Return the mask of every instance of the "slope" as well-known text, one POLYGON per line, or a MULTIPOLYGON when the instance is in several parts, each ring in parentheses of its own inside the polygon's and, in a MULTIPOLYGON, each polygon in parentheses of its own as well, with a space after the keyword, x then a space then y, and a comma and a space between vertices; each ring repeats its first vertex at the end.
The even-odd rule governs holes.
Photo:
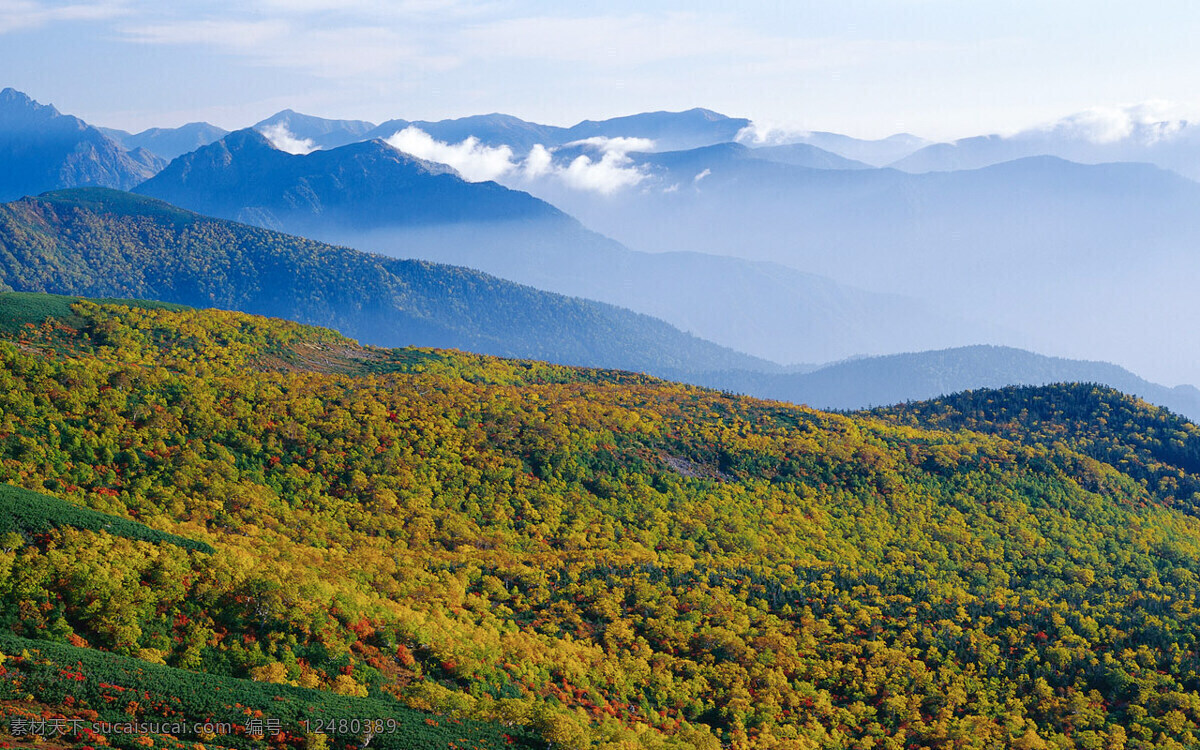
POLYGON ((1037 388, 1029 387, 971 390, 933 400, 874 410, 871 414, 897 424, 918 425, 931 429, 954 430, 967 429, 1001 436, 1031 445, 1052 446, 1059 441, 1146 484, 1159 501, 1180 507, 1193 515, 1200 513, 1200 426, 1168 411, 1149 407, 1146 403, 1112 389, 1098 386, 1079 384, 1037 388))
POLYGON ((102 297, 143 297, 197 306, 215 306, 322 323, 372 343, 434 345, 565 362, 667 372, 684 371, 737 363, 754 370, 771 365, 683 334, 660 321, 606 305, 544 293, 461 268, 384 258, 194 214, 155 200, 116 191, 93 189, 53 193, 0 206, 0 286, 13 290, 102 297))
MULTIPOLYGON (((0 344, 0 481, 59 487, 64 499, 126 515, 213 544, 213 556, 69 529, 1 553, 0 601, 5 627, 205 673, 195 681, 221 687, 249 676, 237 689, 282 697, 280 714, 330 692, 450 712, 441 723, 488 717, 535 728, 554 747, 745 748, 813 747, 1154 748, 1194 746, 1200 726, 1194 633, 1200 619, 1200 523, 1120 470, 1061 444, 898 425, 859 415, 833 415, 629 376, 453 353, 336 349, 337 335, 243 314, 79 303, 77 328, 47 325, 0 344), (403 366, 351 375, 261 358, 262 350, 320 350, 351 363, 366 353, 403 366)), ((56 659, 39 672, 25 655, 5 666, 24 684, 97 687, 61 646, 46 647, 56 659)), ((176 672, 115 659, 129 683, 154 696, 176 672)), ((1136 448, 1136 438, 1111 421, 1114 444, 1136 448)), ((1170 417, 1135 402, 1150 424, 1170 424, 1170 417)), ((5 653, 30 644, 3 637, 5 653)))

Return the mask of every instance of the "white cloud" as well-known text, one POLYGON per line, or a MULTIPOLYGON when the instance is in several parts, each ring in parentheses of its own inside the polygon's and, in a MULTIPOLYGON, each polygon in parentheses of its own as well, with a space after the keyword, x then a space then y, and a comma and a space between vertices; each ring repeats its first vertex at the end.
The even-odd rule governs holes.
POLYGON ((541 144, 535 144, 531 149, 526 158, 523 165, 523 173, 526 178, 536 179, 548 174, 554 169, 552 152, 541 144))
POLYGON ((608 194, 639 184, 648 176, 625 154, 623 148, 653 146, 653 142, 646 139, 626 138, 597 138, 588 140, 602 155, 598 160, 581 154, 565 165, 554 163, 554 150, 536 143, 522 162, 514 161, 514 153, 509 146, 492 147, 482 144, 474 136, 456 144, 439 141, 415 126, 410 126, 386 139, 388 144, 401 151, 420 158, 445 164, 454 168, 467 181, 495 180, 510 175, 524 180, 555 179, 572 189, 608 194))
POLYGON ((654 150, 656 144, 654 140, 646 138, 628 137, 615 137, 596 136, 574 141, 563 145, 568 146, 585 146, 593 148, 605 154, 610 153, 648 152, 654 150))
POLYGON ((215 19, 177 20, 161 23, 126 26, 120 29, 131 41, 159 45, 202 45, 216 48, 226 53, 243 56, 268 66, 306 71, 321 78, 338 79, 394 74, 398 68, 407 65, 423 71, 447 69, 459 65, 457 57, 435 53, 414 42, 413 35, 401 27, 393 28, 386 25, 349 25, 344 22, 324 25, 308 23, 302 18, 258 18, 246 20, 215 19))
POLYGON ((58 3, 38 2, 34 0, 0 0, 0 34, 22 29, 35 28, 57 22, 106 20, 127 13, 126 3, 121 0, 97 0, 92 2, 58 3))
POLYGON ((546 158, 553 153, 544 149, 535 155, 532 151, 530 157, 539 160, 535 170, 541 173, 551 172, 566 185, 572 189, 596 192, 607 195, 641 183, 648 175, 626 155, 631 151, 652 151, 655 145, 654 140, 631 137, 606 137, 598 136, 571 142, 564 146, 585 146, 596 150, 602 155, 598 161, 586 155, 579 155, 564 167, 545 163, 546 158))
POLYGON ((1112 107, 1097 107, 1073 114, 1046 125, 1021 132, 1016 135, 1053 134, 1082 140, 1099 145, 1111 144, 1131 138, 1146 146, 1161 140, 1168 140, 1186 126, 1186 109, 1180 105, 1164 101, 1150 101, 1131 105, 1112 107))
POLYGON ((559 175, 566 185, 575 189, 593 191, 608 195, 639 183, 647 176, 640 169, 632 164, 632 160, 624 154, 616 152, 608 152, 598 162, 585 155, 577 156, 566 168, 559 171, 559 175))
POLYGON ((809 135, 810 131, 769 122, 755 120, 738 132, 735 138, 736 142, 753 147, 758 146, 767 146, 782 145, 801 142, 809 135))
POLYGON ((449 144, 435 139, 415 126, 409 126, 386 139, 387 143, 398 150, 420 158, 445 164, 455 168, 464 179, 473 182, 495 180, 514 170, 517 166, 513 161, 513 151, 509 146, 491 147, 482 144, 473 136, 457 144, 449 144))
POLYGON ((293 154, 307 154, 317 149, 316 144, 310 139, 300 139, 293 135, 284 123, 278 123, 264 127, 259 131, 278 149, 293 154))
POLYGON ((697 174, 693 177, 693 184, 698 183, 702 180, 711 175, 711 169, 705 168, 704 170, 697 174))
POLYGON ((200 19, 131 26, 123 30, 134 41, 159 45, 206 44, 223 48, 232 51, 259 49, 273 41, 286 39, 294 30, 285 22, 277 20, 249 20, 245 21, 200 19))

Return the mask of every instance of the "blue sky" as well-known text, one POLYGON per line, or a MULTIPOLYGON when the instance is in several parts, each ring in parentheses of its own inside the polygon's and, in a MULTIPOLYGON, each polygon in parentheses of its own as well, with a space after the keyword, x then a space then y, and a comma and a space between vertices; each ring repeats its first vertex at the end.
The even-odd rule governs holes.
POLYGON ((1156 101, 1160 110, 1183 114, 1200 112, 1199 5, 1187 2, 896 0, 697 2, 583 2, 416 0, 245 0, 241 3, 145 0, 0 0, 0 86, 9 85, 97 124, 133 129, 205 119, 231 129, 251 123, 285 107, 329 117, 431 119, 497 111, 557 125, 648 110, 702 106, 779 125, 876 137, 904 130, 939 139, 1023 128, 1086 109, 1156 101))

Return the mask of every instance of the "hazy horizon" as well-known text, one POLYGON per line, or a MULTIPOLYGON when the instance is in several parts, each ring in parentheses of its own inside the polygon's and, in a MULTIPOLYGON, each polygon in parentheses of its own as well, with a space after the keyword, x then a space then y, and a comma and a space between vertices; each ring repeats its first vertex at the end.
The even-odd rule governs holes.
POLYGON ((435 120, 497 111, 553 126, 647 111, 703 107, 772 127, 832 131, 872 139, 906 131, 935 141, 1031 128, 1082 112, 1112 112, 1149 103, 1177 117, 1200 111, 1200 95, 1190 41, 1200 24, 1200 8, 1179 2, 1142 3, 1136 8, 1089 6, 1084 14, 1064 5, 1023 3, 1000 9, 937 0, 786 4, 755 2, 731 11, 712 2, 588 3, 566 7, 538 0, 498 3, 416 0, 397 3, 259 0, 250 4, 146 3, 141 0, 0 0, 0 63, 11 86, 97 125, 135 131, 201 120, 235 130, 287 108, 323 117, 381 121, 394 118, 435 120))

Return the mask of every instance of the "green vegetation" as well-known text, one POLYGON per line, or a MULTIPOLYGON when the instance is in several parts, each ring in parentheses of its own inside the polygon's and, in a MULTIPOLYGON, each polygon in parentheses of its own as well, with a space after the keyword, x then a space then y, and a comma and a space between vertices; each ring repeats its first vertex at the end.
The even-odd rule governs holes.
MULTIPOLYGON (((11 336, 20 333, 22 328, 28 326, 39 327, 47 321, 54 321, 59 324, 73 327, 84 324, 84 319, 74 314, 70 307, 84 298, 68 296, 15 292, 0 292, 0 331, 11 336)), ((125 305, 153 309, 183 310, 185 306, 156 301, 97 298, 89 300, 96 303, 125 305)))
MULTIPOLYGON (((81 325, 24 328, 19 342, 0 342, 0 480, 212 544, 213 554, 62 526, 0 552, 0 626, 18 635, 92 648, 227 680, 252 679, 289 700, 306 689, 371 701, 372 710, 415 709, 528 728, 556 747, 585 748, 1185 748, 1200 745, 1200 523, 1167 480, 1195 482, 1191 426, 1168 413, 1086 386, 1028 390, 1026 405, 1059 392, 1073 399, 1033 421, 1015 399, 993 432, 942 429, 930 404, 870 416, 829 414, 629 375, 446 352, 365 349, 329 332, 238 313, 151 309, 81 302, 71 309, 81 325)), ((48 647, 42 655, 60 664, 74 655, 48 647)))
POLYGON ((1057 385, 1038 388, 1012 387, 999 390, 968 391, 931 401, 877 410, 871 413, 894 422, 948 430, 968 429, 998 435, 1028 444, 1050 446, 1060 442, 1087 456, 1113 466, 1142 483, 1161 502, 1179 507, 1192 515, 1200 515, 1200 427, 1179 416, 1101 385, 1057 385))
MULTIPOLYGON (((56 498, 9 485, 0 484, 0 534, 43 534, 53 529, 69 527, 94 531, 104 531, 115 536, 155 543, 170 543, 186 549, 210 553, 215 552, 210 545, 147 527, 143 524, 78 506, 56 498)), ((56 487, 57 481, 51 480, 49 484, 56 487)))
MULTIPOLYGON (((328 740, 348 747, 369 742, 370 746, 397 750, 451 748, 462 750, 492 750, 537 747, 542 744, 525 732, 412 710, 392 702, 340 695, 321 691, 185 671, 77 646, 27 639, 0 632, 0 645, 5 679, 0 684, 0 700, 18 700, 31 696, 34 701, 53 706, 69 706, 77 712, 95 712, 92 721, 115 723, 158 720, 192 727, 198 724, 228 725, 230 731, 211 738, 191 731, 173 736, 237 748, 261 748, 271 744, 304 745, 303 728, 328 727, 328 740), (281 734, 267 736, 265 720, 280 721, 281 734), (261 737, 252 736, 256 718, 261 737)), ((131 739, 114 733, 111 739, 137 746, 131 739)))

